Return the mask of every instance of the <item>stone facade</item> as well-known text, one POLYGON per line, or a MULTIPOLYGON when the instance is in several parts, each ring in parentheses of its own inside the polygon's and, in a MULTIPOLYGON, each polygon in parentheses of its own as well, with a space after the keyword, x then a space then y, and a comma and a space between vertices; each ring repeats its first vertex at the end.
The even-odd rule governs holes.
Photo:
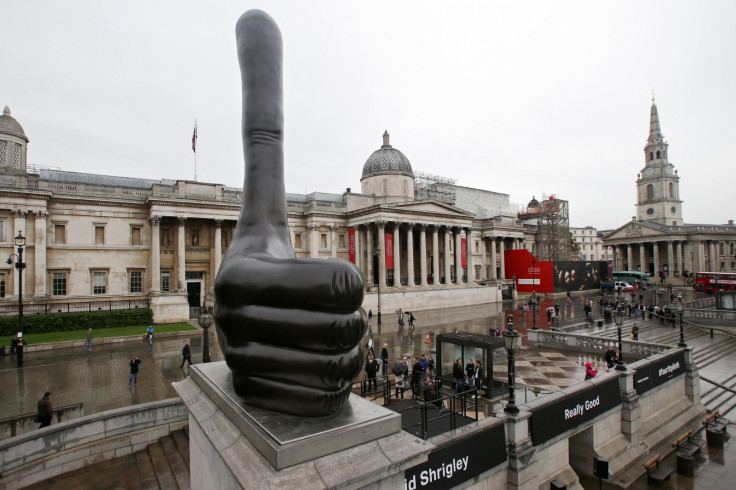
MULTIPOLYGON (((186 306, 212 305, 214 278, 233 235, 242 204, 242 189, 184 180, 148 180, 27 167, 24 159, 22 169, 0 167, 0 255, 13 253, 13 237, 21 233, 26 237, 24 287, 24 300, 63 302, 138 299, 150 299, 157 322, 172 321, 186 317, 186 306)), ((534 231, 524 227, 512 211, 507 194, 455 186, 456 203, 415 198, 414 174, 406 156, 391 146, 386 132, 383 146, 370 156, 363 169, 361 192, 286 194, 291 241, 297 257, 341 258, 351 260, 351 236, 354 236, 354 261, 367 277, 369 296, 380 286, 389 292, 443 290, 448 287, 473 288, 493 282, 493 294, 467 296, 500 301, 500 290, 494 286, 505 278, 503 250, 525 247, 533 251, 534 231), (385 250, 390 239, 393 250, 385 250), (387 267, 388 256, 394 266, 387 267)), ((0 141, 22 144, 21 156, 26 154, 27 137, 8 111, 0 122, 0 141)), ((0 266, 0 302, 17 303, 17 276, 11 264, 0 266)))

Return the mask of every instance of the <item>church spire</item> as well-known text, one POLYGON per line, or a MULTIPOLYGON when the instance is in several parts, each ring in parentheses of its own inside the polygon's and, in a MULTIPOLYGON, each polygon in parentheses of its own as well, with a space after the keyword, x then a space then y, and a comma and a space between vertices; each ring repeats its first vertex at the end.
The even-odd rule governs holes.
POLYGON ((390 142, 390 136, 387 130, 386 129, 383 135, 383 144, 382 148, 389 148, 391 147, 390 142))
POLYGON ((663 136, 661 132, 657 108, 656 104, 654 102, 654 95, 652 98, 652 102, 650 120, 650 134, 648 140, 649 145, 655 144, 659 144, 663 143, 663 136))

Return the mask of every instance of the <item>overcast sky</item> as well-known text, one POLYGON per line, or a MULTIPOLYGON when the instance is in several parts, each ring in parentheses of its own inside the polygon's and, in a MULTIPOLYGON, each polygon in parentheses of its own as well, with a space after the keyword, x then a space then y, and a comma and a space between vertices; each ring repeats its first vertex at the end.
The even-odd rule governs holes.
POLYGON ((263 8, 278 22, 284 38, 286 190, 294 193, 358 191, 363 163, 381 144, 382 132, 389 130, 392 145, 408 156, 414 170, 454 178, 461 185, 506 193, 518 204, 553 194, 570 202, 570 226, 592 225, 602 229, 619 227, 635 216, 635 179, 643 167, 653 89, 671 161, 680 174, 684 221, 691 223, 723 223, 736 217, 733 195, 736 178, 736 96, 736 1, 718 1, 386 1, 121 1, 5 1, 1 8, 3 49, 0 54, 0 106, 8 105, 30 139, 29 164, 74 171, 154 179, 194 179, 194 158, 190 143, 195 117, 198 122, 197 180, 242 188, 241 89, 233 27, 240 15, 250 8, 263 8))

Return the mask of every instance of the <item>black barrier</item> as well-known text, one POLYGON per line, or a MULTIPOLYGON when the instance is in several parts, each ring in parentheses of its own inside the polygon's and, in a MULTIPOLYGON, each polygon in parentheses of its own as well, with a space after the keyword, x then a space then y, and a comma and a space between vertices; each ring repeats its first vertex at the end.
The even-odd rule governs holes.
POLYGON ((405 490, 430 489, 435 490, 450 489, 506 461, 506 447, 505 432, 503 423, 499 423, 491 428, 480 432, 463 439, 434 450, 429 453, 427 462, 405 470, 405 490))
POLYGON ((534 445, 538 445, 582 424, 614 408, 618 407, 621 403, 621 395, 618 377, 595 385, 587 389, 567 395, 562 399, 536 409, 532 412, 531 421, 532 441, 534 445))
POLYGON ((662 359, 650 363, 644 366, 637 367, 634 376, 634 388, 639 396, 649 390, 658 386, 685 373, 685 355, 684 351, 679 351, 662 359))

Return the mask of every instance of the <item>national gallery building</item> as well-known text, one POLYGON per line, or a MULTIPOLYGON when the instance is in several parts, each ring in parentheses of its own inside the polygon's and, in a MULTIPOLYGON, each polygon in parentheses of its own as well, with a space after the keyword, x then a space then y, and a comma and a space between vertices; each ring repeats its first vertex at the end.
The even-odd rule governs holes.
MULTIPOLYGON (((34 167, 27 163, 28 137, 6 106, 0 119, 0 257, 16 253, 14 238, 20 234, 25 237, 23 291, 24 304, 148 300, 156 322, 175 321, 188 317, 189 307, 213 304, 213 281, 232 237, 242 204, 242 189, 185 180, 152 180, 81 173, 34 167)), ((506 194, 458 186, 451 180, 414 173, 406 156, 390 144, 388 132, 383 134, 383 144, 363 164, 359 192, 286 194, 292 245, 298 257, 337 257, 353 261, 364 273, 369 284, 364 307, 376 310, 380 287, 384 312, 400 308, 431 308, 498 302, 512 290, 512 280, 505 280, 504 250, 524 248, 535 252, 535 226, 523 224, 506 194)), ((17 268, 0 262, 0 306, 17 304, 17 268)))
POLYGON ((644 149, 645 166, 637 176, 637 215, 630 222, 604 236, 604 245, 613 248, 613 270, 645 271, 658 278, 663 272, 666 276, 682 277, 684 271, 693 272, 736 272, 736 227, 732 219, 726 224, 689 224, 683 222, 682 201, 679 190, 680 175, 668 158, 668 148, 661 131, 657 107, 653 102, 651 108, 649 138, 644 149))

